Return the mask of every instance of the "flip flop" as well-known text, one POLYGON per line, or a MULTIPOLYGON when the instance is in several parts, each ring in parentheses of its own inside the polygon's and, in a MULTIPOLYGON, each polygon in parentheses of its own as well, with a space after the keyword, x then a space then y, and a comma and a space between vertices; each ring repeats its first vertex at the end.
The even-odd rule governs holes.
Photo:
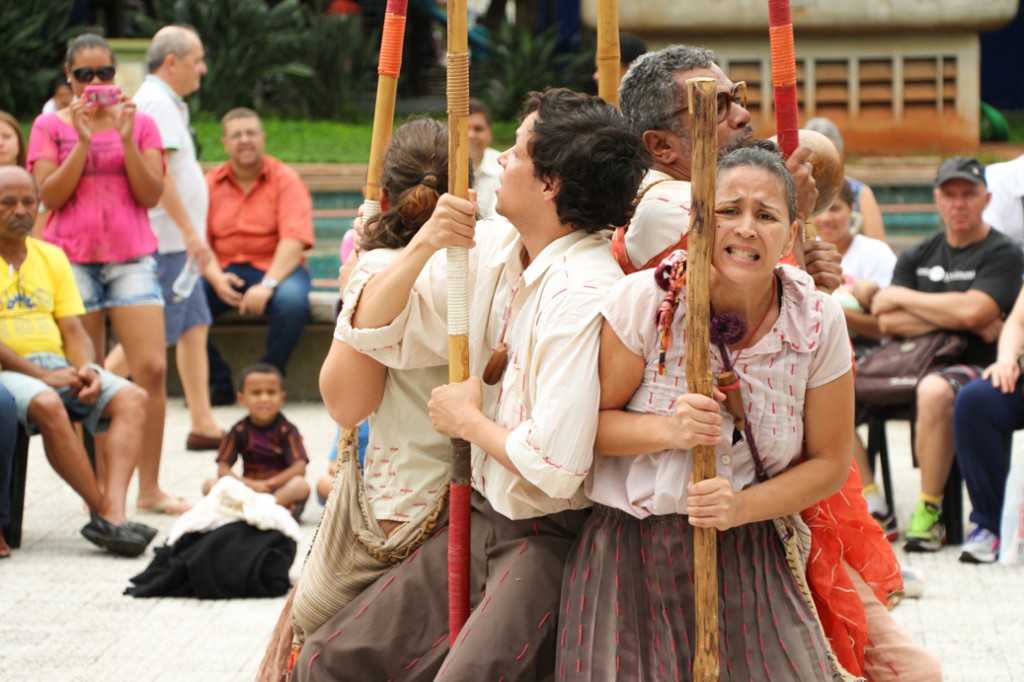
POLYGON ((145 507, 137 505, 136 508, 139 513, 149 514, 180 515, 192 508, 192 505, 187 502, 185 498, 179 496, 177 497, 169 496, 160 500, 151 506, 145 507))

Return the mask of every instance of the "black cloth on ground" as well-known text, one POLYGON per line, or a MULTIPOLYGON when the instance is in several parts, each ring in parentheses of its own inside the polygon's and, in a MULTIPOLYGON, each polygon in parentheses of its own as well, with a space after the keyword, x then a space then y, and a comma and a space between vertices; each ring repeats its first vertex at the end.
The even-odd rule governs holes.
POLYGON ((206 533, 190 533, 183 535, 174 545, 155 548, 156 557, 142 573, 130 579, 134 586, 126 588, 125 594, 135 597, 196 597, 200 599, 219 599, 253 597, 275 597, 283 595, 290 589, 289 572, 297 551, 296 542, 276 530, 261 530, 244 522, 235 522, 206 533))

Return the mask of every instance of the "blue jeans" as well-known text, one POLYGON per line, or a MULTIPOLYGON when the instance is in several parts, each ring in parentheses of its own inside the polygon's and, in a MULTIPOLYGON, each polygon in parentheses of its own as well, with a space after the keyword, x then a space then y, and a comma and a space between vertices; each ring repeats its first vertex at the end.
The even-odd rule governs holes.
MULTIPOLYGON (((287 278, 280 282, 267 306, 266 313, 269 320, 265 353, 260 360, 276 367, 284 374, 287 361, 302 335, 310 315, 309 296, 311 289, 311 281, 308 269, 303 265, 296 268, 287 278)), ((230 368, 212 343, 208 341, 209 371, 211 391, 226 389, 234 393, 230 368)), ((248 264, 231 264, 224 271, 233 273, 245 281, 242 292, 262 281, 266 273, 248 264)), ((232 308, 221 300, 211 286, 204 280, 204 287, 211 314, 215 318, 232 308)))
POLYGON ((4 387, 0 385, 0 527, 9 524, 11 520, 10 513, 13 458, 16 445, 17 429, 18 424, 16 403, 13 397, 4 387))
POLYGON ((1005 394, 993 387, 990 381, 979 379, 972 382, 962 389, 956 397, 953 420, 956 457, 970 497, 972 508, 970 518, 972 522, 998 535, 1000 531, 1005 487, 1009 466, 1004 439, 1015 430, 1024 428, 1024 377, 1017 384, 1013 393, 1005 394))

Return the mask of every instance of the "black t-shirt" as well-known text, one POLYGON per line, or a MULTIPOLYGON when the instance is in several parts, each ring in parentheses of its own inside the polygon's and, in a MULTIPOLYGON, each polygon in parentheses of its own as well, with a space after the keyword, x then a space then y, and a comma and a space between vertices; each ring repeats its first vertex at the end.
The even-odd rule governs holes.
MULTIPOLYGON (((944 231, 903 252, 898 259, 892 278, 892 286, 902 286, 929 293, 965 292, 969 290, 978 290, 990 296, 997 304, 1004 315, 1009 313, 1020 291, 1024 272, 1024 256, 1016 243, 997 230, 991 229, 983 240, 962 248, 954 248, 948 242, 944 231)), ((968 345, 960 359, 960 363, 986 366, 996 359, 997 343, 985 343, 978 335, 967 333, 968 345)))

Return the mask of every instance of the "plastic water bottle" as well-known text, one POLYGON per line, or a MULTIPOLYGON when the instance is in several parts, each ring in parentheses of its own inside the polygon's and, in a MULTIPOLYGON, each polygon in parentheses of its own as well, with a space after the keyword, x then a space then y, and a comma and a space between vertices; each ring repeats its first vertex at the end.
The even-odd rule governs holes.
POLYGON ((1006 483, 1000 536, 999 563, 1005 565, 1019 565, 1024 564, 1024 453, 1019 451, 1014 454, 1006 483))
POLYGON ((192 293, 200 277, 199 267, 197 262, 190 257, 172 285, 172 291, 174 294, 174 302, 179 302, 188 298, 192 293))

